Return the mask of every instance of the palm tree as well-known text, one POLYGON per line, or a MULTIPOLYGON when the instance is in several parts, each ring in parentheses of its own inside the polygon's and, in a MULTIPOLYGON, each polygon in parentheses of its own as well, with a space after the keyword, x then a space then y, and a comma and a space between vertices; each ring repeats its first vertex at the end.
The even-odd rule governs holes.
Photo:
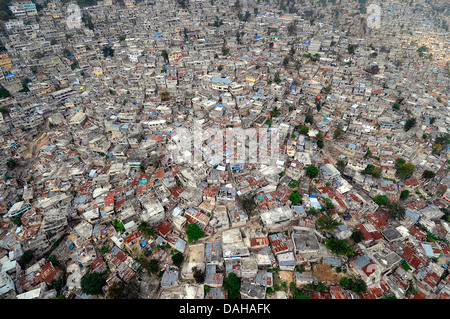
POLYGON ((280 111, 278 107, 275 106, 270 113, 270 116, 273 117, 278 117, 280 115, 280 111))
POLYGON ((168 54, 166 50, 162 50, 162 52, 161 56, 163 57, 167 64, 169 64, 169 59, 168 54))
POLYGON ((7 167, 12 169, 16 167, 18 165, 18 161, 12 158, 9 158, 6 162, 7 167))
POLYGON ((161 100, 164 101, 168 100, 170 95, 171 94, 167 91, 162 91, 160 97, 161 95, 161 100))
POLYGON ((339 170, 341 170, 345 168, 346 164, 344 160, 341 159, 337 161, 336 165, 339 170))
POLYGON ((155 233, 155 229, 152 227, 151 227, 149 223, 145 221, 142 221, 139 226, 138 229, 144 236, 149 237, 153 236, 155 233))

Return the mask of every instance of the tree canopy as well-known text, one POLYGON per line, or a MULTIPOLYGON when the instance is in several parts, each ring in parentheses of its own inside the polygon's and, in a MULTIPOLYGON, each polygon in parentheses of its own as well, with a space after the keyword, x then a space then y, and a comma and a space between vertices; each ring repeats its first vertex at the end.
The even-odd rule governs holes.
POLYGON ((311 165, 307 167, 305 171, 307 175, 311 178, 314 178, 318 176, 319 174, 319 170, 315 165, 311 165))
POLYGON ((108 46, 104 46, 102 50, 102 53, 105 58, 109 56, 113 57, 114 55, 114 49, 112 47, 108 46))
POLYGON ((365 292, 367 290, 367 286, 366 282, 362 279, 358 278, 354 279, 350 277, 342 277, 340 281, 340 285, 344 288, 360 294, 365 292))
POLYGON ((291 200, 292 204, 295 205, 296 205, 301 202, 301 198, 300 194, 296 191, 295 191, 290 194, 289 200, 291 200))
POLYGON ((317 145, 319 148, 323 148, 324 144, 324 138, 323 134, 319 132, 318 134, 317 132, 316 139, 317 145))
POLYGON ((415 168, 413 164, 409 162, 407 164, 405 160, 401 158, 397 158, 395 162, 395 167, 397 170, 397 172, 396 173, 399 178, 404 179, 410 176, 414 173, 415 168))
POLYGON ((404 200, 407 199, 410 193, 409 190, 403 190, 400 195, 400 200, 404 200))
POLYGON ((334 253, 340 255, 346 256, 349 258, 353 257, 356 254, 354 250, 352 245, 348 244, 345 240, 342 240, 331 238, 325 241, 325 243, 326 247, 334 253))
POLYGON ((201 238, 205 237, 205 233, 197 224, 193 223, 192 223, 188 225, 186 229, 186 234, 188 238, 188 242, 191 242, 189 243, 196 241, 201 238))
POLYGON ((175 253, 172 257, 172 261, 175 266, 179 267, 183 263, 184 257, 182 253, 180 252, 175 253))
POLYGON ((379 167, 377 167, 372 164, 368 164, 364 170, 363 169, 362 174, 365 174, 370 175, 374 177, 380 177, 381 175, 381 168, 379 167))
POLYGON ((309 126, 305 125, 302 125, 300 128, 299 132, 304 135, 307 136, 309 132, 309 126))
POLYGON ((409 131, 410 129, 416 125, 416 118, 413 117, 408 119, 407 118, 404 128, 405 131, 409 131))
POLYGON ((317 219, 316 224, 318 228, 323 230, 331 232, 332 231, 338 227, 340 223, 334 219, 333 215, 331 213, 327 212, 324 215, 317 219))
POLYGON ((374 197, 373 200, 376 204, 380 205, 384 205, 388 203, 388 197, 385 195, 378 195, 374 197))
POLYGON ((0 98, 4 98, 9 97, 11 96, 10 92, 5 88, 4 87, 0 87, 0 98))
POLYGON ((240 280, 236 274, 234 273, 230 273, 227 277, 226 281, 225 281, 223 286, 228 292, 228 298, 231 299, 238 299, 240 295, 240 280))
POLYGON ((102 289, 105 285, 106 283, 106 279, 105 279, 103 274, 97 272, 93 272, 91 273, 86 275, 82 278, 81 283, 81 287, 82 291, 88 295, 97 295, 103 293, 102 289))
POLYGON ((389 216, 394 219, 401 220, 403 220, 405 216, 405 210, 400 204, 392 202, 388 202, 386 206, 387 206, 389 216))
POLYGON ((313 124, 314 120, 312 115, 308 113, 305 115, 305 123, 308 123, 313 124))
POLYGON ((334 133, 334 138, 337 139, 341 137, 344 133, 343 127, 343 123, 341 122, 339 123, 338 124, 334 133))

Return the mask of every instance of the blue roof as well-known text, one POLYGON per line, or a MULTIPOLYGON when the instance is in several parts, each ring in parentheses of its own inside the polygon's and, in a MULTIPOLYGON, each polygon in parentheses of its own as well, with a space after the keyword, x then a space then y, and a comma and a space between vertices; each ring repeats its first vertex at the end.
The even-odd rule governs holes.
POLYGON ((356 264, 362 268, 371 262, 371 261, 367 256, 363 255, 361 256, 357 259, 355 261, 356 264))
POLYGON ((434 253, 431 245, 422 243, 422 246, 424 249, 427 257, 433 257, 434 255, 434 253))
POLYGON ((231 80, 226 78, 214 77, 212 77, 211 80, 211 82, 219 83, 230 84, 231 82, 231 80))

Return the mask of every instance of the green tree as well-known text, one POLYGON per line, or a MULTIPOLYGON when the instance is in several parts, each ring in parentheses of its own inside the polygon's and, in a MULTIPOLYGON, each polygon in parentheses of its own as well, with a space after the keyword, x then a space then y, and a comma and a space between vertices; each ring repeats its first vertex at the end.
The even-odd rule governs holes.
POLYGON ((2 86, 0 86, 0 98, 6 98, 11 96, 10 92, 5 88, 2 86))
POLYGON ((405 271, 407 271, 411 269, 408 263, 404 260, 401 261, 402 267, 405 271))
POLYGON ((186 234, 188 238, 188 242, 190 242, 190 243, 198 240, 201 238, 205 237, 205 233, 197 224, 193 223, 192 223, 188 225, 186 229, 186 234))
POLYGON ((300 128, 299 132, 304 135, 307 136, 309 132, 309 126, 305 125, 302 125, 300 128))
POLYGON ((79 67, 79 63, 78 60, 74 59, 74 60, 71 64, 70 66, 72 70, 74 70, 79 67))
POLYGON ((392 202, 388 202, 387 207, 389 216, 394 219, 401 220, 403 220, 405 216, 405 210, 402 206, 397 203, 392 202))
POLYGON ((307 167, 305 171, 306 173, 311 179, 317 177, 319 174, 319 170, 315 165, 311 165, 307 167))
POLYGON ((183 254, 180 252, 178 252, 172 256, 172 261, 175 266, 180 267, 183 262, 184 258, 183 254))
POLYGON ((353 229, 351 236, 352 240, 356 243, 358 243, 364 240, 364 236, 362 232, 358 229, 357 228, 353 229))
POLYGON ((362 174, 372 175, 374 177, 380 177, 381 175, 381 168, 379 167, 377 167, 372 164, 368 164, 364 170, 363 169, 362 174))
POLYGON ((410 129, 416 125, 416 118, 413 117, 408 119, 407 118, 404 128, 405 131, 409 131, 410 129))
POLYGON ((120 220, 116 219, 114 219, 113 222, 113 226, 115 227, 116 231, 120 232, 118 233, 123 233, 125 232, 125 228, 123 224, 120 220))
POLYGON ((114 55, 114 49, 112 47, 108 46, 104 46, 102 49, 102 53, 105 58, 109 56, 113 57, 114 55))
POLYGON ((277 84, 281 83, 282 80, 281 80, 279 76, 279 72, 276 72, 274 76, 274 80, 277 84))
POLYGON ((413 164, 408 162, 407 164, 404 159, 400 158, 397 158, 395 163, 395 167, 397 170, 397 172, 396 173, 399 178, 404 179, 410 176, 414 173, 415 168, 413 164))
POLYGON ((394 110, 400 110, 400 104, 396 102, 395 102, 392 107, 394 110))
POLYGON ((151 259, 148 264, 147 269, 149 272, 154 274, 158 273, 160 269, 159 268, 159 261, 156 259, 151 259))
POLYGON ((290 194, 289 199, 292 203, 294 205, 296 205, 301 202, 301 198, 300 194, 296 191, 295 191, 290 194))
POLYGON ((338 169, 344 169, 346 165, 345 161, 342 159, 341 159, 337 161, 336 165, 338 169))
POLYGON ((279 108, 275 106, 270 112, 270 115, 272 118, 277 117, 280 115, 280 110, 279 108))
POLYGON ((227 277, 226 281, 225 281, 223 286, 228 292, 228 298, 231 299, 238 299, 240 295, 240 280, 236 274, 234 273, 230 273, 227 277))
POLYGON ((28 92, 30 91, 28 87, 28 83, 29 83, 32 81, 28 78, 26 78, 22 80, 22 89, 18 92, 28 92))
POLYGON ((388 197, 385 195, 378 195, 374 197, 373 200, 376 204, 381 205, 386 205, 388 202, 388 197))
POLYGON ((316 139, 317 145, 319 148, 323 148, 324 144, 324 138, 323 134, 319 132, 318 134, 317 132, 316 139))
POLYGON ((149 223, 145 221, 141 221, 141 222, 138 227, 138 229, 144 236, 148 238, 152 237, 155 233, 156 231, 149 223))
POLYGON ((357 49, 357 45, 356 45, 350 44, 352 45, 348 45, 347 49, 349 54, 354 54, 355 52, 356 47, 357 49))
POLYGON ((355 279, 347 277, 342 277, 340 281, 340 285, 344 288, 352 291, 359 294, 365 293, 367 289, 367 285, 364 280, 359 278, 355 279))
POLYGON ((348 244, 345 240, 342 240, 331 238, 324 241, 327 248, 331 251, 336 254, 345 256, 349 258, 351 258, 357 254, 354 250, 352 245, 348 244))
POLYGON ((197 283, 202 284, 200 283, 204 283, 206 273, 200 269, 196 268, 198 267, 194 267, 192 268, 193 272, 194 279, 195 279, 197 283))
POLYGON ((100 248, 100 252, 103 254, 106 254, 109 250, 110 249, 109 245, 104 245, 100 248))
POLYGON ((287 185, 291 188, 296 188, 300 185, 300 181, 293 180, 287 185))
POLYGON ((337 228, 339 226, 339 222, 334 219, 333 214, 327 211, 324 215, 317 219, 316 224, 319 229, 324 230, 330 232, 337 228))
POLYGON ((167 101, 169 99, 170 95, 170 93, 166 90, 162 92, 161 92, 160 96, 162 101, 167 101))
POLYGON ((221 51, 222 49, 222 54, 225 56, 229 54, 230 49, 224 45, 223 44, 221 51))
POLYGON ((248 195, 250 196, 243 196, 239 198, 239 200, 244 210, 249 214, 251 214, 257 206, 254 200, 254 196, 248 195))
POLYGON ((52 279, 51 284, 51 285, 56 291, 58 296, 60 294, 61 290, 64 286, 64 284, 63 280, 59 279, 61 280, 52 279))
POLYGON ((54 255, 50 255, 52 256, 48 257, 48 261, 52 263, 52 265, 56 267, 60 265, 60 264, 56 256, 54 255))
POLYGON ((313 124, 314 120, 312 115, 308 113, 305 115, 305 123, 308 123, 313 124))
POLYGON ((335 131, 334 132, 334 139, 337 139, 343 136, 344 132, 343 128, 343 124, 341 121, 337 126, 335 131))
POLYGON ((400 200, 404 200, 407 199, 410 193, 409 190, 403 190, 400 195, 400 200))
POLYGON ((294 299, 311 299, 311 297, 309 293, 303 289, 295 288, 294 293, 294 299))
POLYGON ((166 50, 162 50, 161 56, 162 56, 167 64, 169 63, 169 56, 166 50))
POLYGON ((422 173, 422 178, 427 179, 431 179, 435 177, 437 175, 432 171, 428 170, 424 170, 423 175, 422 173))
POLYGON ((19 263, 23 268, 26 264, 27 264, 33 259, 34 255, 34 251, 32 250, 26 250, 20 258, 19 263))
POLYGON ((6 163, 7 167, 11 169, 16 168, 14 167, 18 166, 18 161, 16 159, 10 158, 6 161, 6 163))
POLYGON ((103 274, 97 272, 93 272, 84 276, 81 281, 81 286, 82 292, 87 294, 88 295, 97 295, 103 293, 102 288, 106 285, 106 281, 103 274))

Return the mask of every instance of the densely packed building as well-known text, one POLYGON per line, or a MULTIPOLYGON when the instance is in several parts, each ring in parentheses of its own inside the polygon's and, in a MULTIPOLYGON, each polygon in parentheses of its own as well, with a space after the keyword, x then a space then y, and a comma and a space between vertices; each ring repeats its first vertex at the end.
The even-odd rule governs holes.
POLYGON ((240 280, 238 296, 243 299, 309 298, 314 299, 449 299, 450 293, 448 270, 450 251, 450 138, 448 6, 437 1, 387 1, 375 4, 382 14, 373 17, 369 1, 252 0, 86 1, 75 1, 12 1, 1 22, 0 71, 0 297, 12 299, 180 298, 223 299, 234 297, 227 280, 235 276, 240 280), (249 134, 241 143, 222 145, 227 130, 249 134), (103 279, 100 291, 93 292, 82 284, 98 275, 103 279), (181 150, 200 150, 184 162, 174 155, 181 150), (234 156, 240 146, 251 158, 240 162, 234 156), (250 160, 267 154, 277 154, 272 162, 250 160), (217 132, 215 138, 196 135, 196 130, 217 132), (251 132, 265 132, 268 145, 251 132), (218 157, 207 157, 215 145, 218 157), (370 23, 377 18, 380 25, 370 23))

